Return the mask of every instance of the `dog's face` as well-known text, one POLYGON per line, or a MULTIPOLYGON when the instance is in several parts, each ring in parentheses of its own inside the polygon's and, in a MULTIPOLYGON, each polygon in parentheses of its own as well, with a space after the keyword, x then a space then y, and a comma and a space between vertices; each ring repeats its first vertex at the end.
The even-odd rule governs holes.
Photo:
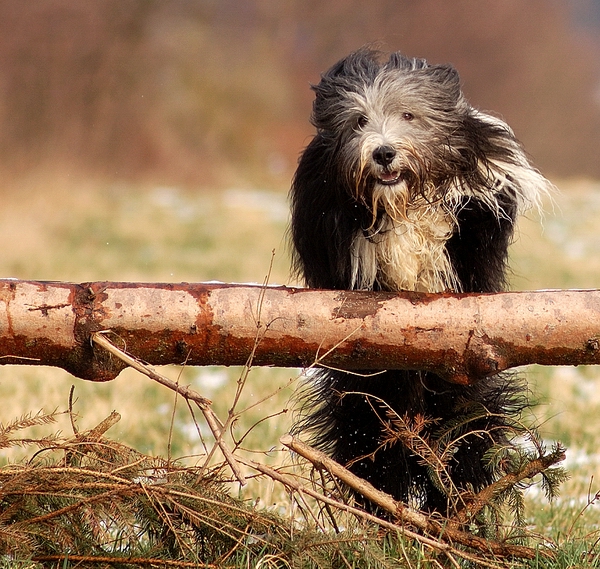
POLYGON ((369 206, 375 215, 377 209, 383 207, 395 217, 401 216, 414 201, 439 199, 451 163, 457 150, 450 142, 458 118, 469 109, 461 94, 458 75, 451 66, 428 66, 424 60, 413 60, 394 53, 386 63, 380 64, 372 51, 359 51, 338 63, 323 75, 321 82, 313 88, 316 92, 313 116, 313 122, 321 135, 335 142, 338 152, 339 170, 347 179, 348 187, 353 188, 355 198, 369 206))

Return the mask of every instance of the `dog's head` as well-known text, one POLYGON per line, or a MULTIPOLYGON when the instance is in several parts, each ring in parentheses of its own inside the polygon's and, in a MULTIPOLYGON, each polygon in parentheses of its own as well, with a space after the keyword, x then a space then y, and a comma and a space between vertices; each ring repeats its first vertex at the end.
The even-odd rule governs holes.
POLYGON ((449 65, 429 65, 423 59, 409 59, 397 53, 382 63, 377 52, 364 49, 354 53, 339 62, 323 75, 320 83, 312 88, 316 91, 312 120, 320 135, 338 147, 339 170, 347 177, 348 186, 353 188, 356 198, 370 203, 391 197, 406 203, 419 197, 430 200, 442 197, 434 195, 444 186, 444 181, 454 176, 455 149, 451 142, 462 118, 468 113, 469 107, 462 96, 457 72, 449 65))
POLYGON ((503 121, 473 109, 462 95, 458 73, 451 65, 429 65, 424 59, 409 59, 395 52, 385 61, 379 52, 365 48, 351 54, 323 74, 320 83, 312 87, 316 94, 313 108, 312 121, 321 140, 332 150, 332 160, 339 179, 356 200, 371 210, 374 223, 379 211, 385 211, 394 219, 405 218, 407 209, 445 201, 451 210, 461 196, 474 196, 490 203, 490 207, 498 207, 495 196, 499 192, 510 193, 523 210, 537 202, 539 194, 549 183, 532 167, 510 128, 503 121))

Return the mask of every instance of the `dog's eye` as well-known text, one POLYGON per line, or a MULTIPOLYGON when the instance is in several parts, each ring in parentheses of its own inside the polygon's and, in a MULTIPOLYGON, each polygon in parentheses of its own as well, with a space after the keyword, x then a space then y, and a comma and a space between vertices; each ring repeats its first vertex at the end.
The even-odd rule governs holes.
POLYGON ((357 124, 357 128, 361 129, 365 127, 366 126, 368 122, 368 118, 364 115, 360 115, 357 119, 356 124, 357 124))
POLYGON ((412 113, 408 112, 403 112, 402 114, 402 118, 406 121, 411 121, 414 119, 414 115, 412 113))

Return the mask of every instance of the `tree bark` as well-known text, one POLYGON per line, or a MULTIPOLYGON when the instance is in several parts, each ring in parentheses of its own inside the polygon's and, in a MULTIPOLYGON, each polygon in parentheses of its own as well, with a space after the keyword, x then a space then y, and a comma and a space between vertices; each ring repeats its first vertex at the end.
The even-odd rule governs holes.
POLYGON ((149 364, 244 365, 252 355, 252 364, 286 367, 307 367, 315 364, 367 373, 382 369, 420 369, 436 372, 449 381, 467 384, 500 371, 525 364, 562 365, 600 364, 600 291, 548 291, 489 294, 440 294, 313 290, 281 287, 221 284, 162 284, 105 282, 75 283, 0 280, 0 363, 59 366, 80 378, 97 381, 112 380, 126 366, 90 342, 92 332, 111 330, 111 341, 149 364))

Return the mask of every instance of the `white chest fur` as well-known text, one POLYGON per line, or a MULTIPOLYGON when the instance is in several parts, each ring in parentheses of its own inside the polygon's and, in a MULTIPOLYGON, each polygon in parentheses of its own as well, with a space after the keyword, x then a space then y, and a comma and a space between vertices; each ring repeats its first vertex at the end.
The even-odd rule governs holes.
POLYGON ((352 249, 352 288, 362 290, 371 290, 377 282, 383 290, 399 291, 403 290, 427 292, 442 292, 448 290, 458 291, 460 287, 446 251, 446 243, 453 233, 454 227, 452 216, 442 207, 430 206, 407 210, 402 219, 393 219, 387 215, 380 221, 377 228, 366 232, 360 231, 355 236, 352 249))

